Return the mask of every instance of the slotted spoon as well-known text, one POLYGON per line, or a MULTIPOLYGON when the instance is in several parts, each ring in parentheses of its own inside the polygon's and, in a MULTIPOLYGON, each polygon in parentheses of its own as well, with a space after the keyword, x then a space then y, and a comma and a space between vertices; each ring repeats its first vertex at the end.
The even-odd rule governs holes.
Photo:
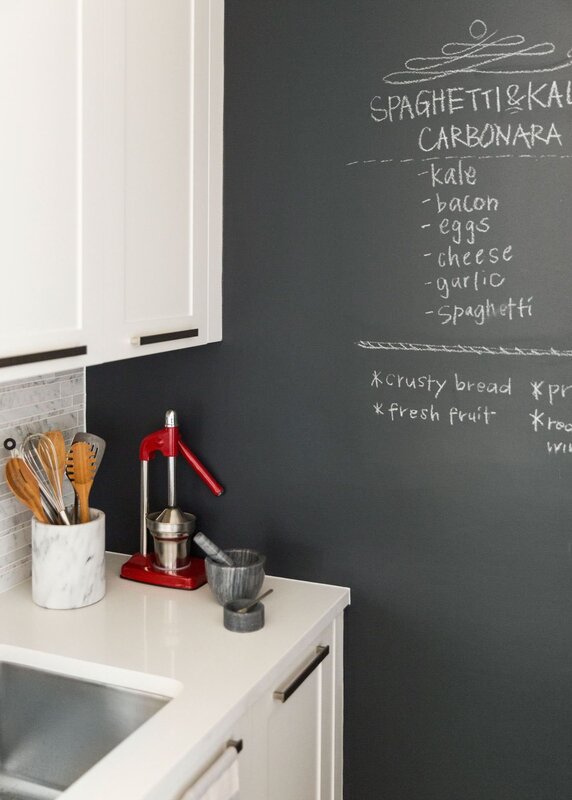
MULTIPOLYGON (((106 441, 98 435, 87 432, 79 432, 74 435, 72 445, 79 441, 88 443, 95 457, 93 479, 95 476, 101 463, 106 447, 106 441)), ((76 494, 73 511, 74 522, 77 522, 78 518, 78 498, 76 494)))
POLYGON ((79 519, 80 523, 85 523, 90 521, 89 505, 89 496, 93 483, 96 467, 96 457, 91 447, 87 442, 77 441, 71 447, 67 457, 67 463, 66 474, 72 485, 79 501, 79 519))
POLYGON ((106 447, 106 441, 98 435, 87 432, 79 432, 74 435, 72 445, 79 441, 85 442, 89 444, 95 455, 95 472, 98 469, 103 457, 106 447))

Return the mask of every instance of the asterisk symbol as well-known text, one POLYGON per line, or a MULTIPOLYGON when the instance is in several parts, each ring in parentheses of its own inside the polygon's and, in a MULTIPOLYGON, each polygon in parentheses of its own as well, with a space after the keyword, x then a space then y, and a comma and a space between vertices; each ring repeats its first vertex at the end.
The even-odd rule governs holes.
POLYGON ((542 387, 545 381, 531 381, 532 393, 535 400, 538 401, 542 395, 541 387, 542 387))
POLYGON ((378 371, 374 370, 372 374, 373 376, 371 383, 371 386, 375 386, 377 388, 382 385, 383 381, 381 375, 382 374, 378 371))
POLYGON ((376 403, 372 405, 377 415, 384 415, 383 407, 383 403, 376 403))
POLYGON ((538 409, 535 409, 534 413, 529 415, 532 419, 532 425, 536 433, 538 430, 539 426, 544 427, 544 422, 542 421, 544 416, 544 412, 539 412, 538 409))

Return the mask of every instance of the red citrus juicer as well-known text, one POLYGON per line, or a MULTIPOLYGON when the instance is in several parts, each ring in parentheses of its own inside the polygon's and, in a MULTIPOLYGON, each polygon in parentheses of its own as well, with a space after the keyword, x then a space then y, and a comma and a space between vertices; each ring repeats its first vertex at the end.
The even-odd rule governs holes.
POLYGON ((140 552, 132 556, 121 568, 121 577, 155 585, 184 589, 194 589, 206 583, 204 559, 189 557, 189 540, 194 532, 196 523, 195 516, 178 508, 176 502, 176 458, 180 453, 216 496, 220 496, 224 490, 182 440, 180 436, 176 411, 168 410, 165 416, 165 427, 147 436, 141 441, 139 455, 141 465, 140 552), (168 506, 162 512, 148 512, 148 463, 159 451, 168 460, 168 506), (147 553, 147 533, 148 529, 154 541, 154 553, 147 553))

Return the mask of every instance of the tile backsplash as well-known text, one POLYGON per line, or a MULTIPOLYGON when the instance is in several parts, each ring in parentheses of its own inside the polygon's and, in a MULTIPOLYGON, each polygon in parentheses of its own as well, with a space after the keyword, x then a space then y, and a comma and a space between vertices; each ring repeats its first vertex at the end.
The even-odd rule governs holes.
MULTIPOLYGON (((0 592, 28 578, 31 573, 30 521, 31 513, 14 498, 4 481, 4 466, 10 456, 3 445, 6 438, 15 438, 18 447, 28 433, 56 429, 62 430, 66 443, 70 444, 76 432, 85 430, 85 370, 75 369, 0 384, 0 592)), ((73 491, 69 487, 66 493, 66 500, 73 500, 73 491)))

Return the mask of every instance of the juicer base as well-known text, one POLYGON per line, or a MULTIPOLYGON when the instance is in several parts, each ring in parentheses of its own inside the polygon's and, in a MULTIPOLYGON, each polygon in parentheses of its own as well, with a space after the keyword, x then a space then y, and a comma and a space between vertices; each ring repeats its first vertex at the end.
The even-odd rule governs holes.
POLYGON ((121 566, 120 576, 125 579, 171 588, 193 590, 205 584, 207 580, 205 570, 204 559, 192 557, 188 566, 183 569, 171 573, 160 570, 156 567, 154 554, 144 555, 137 553, 121 566))

